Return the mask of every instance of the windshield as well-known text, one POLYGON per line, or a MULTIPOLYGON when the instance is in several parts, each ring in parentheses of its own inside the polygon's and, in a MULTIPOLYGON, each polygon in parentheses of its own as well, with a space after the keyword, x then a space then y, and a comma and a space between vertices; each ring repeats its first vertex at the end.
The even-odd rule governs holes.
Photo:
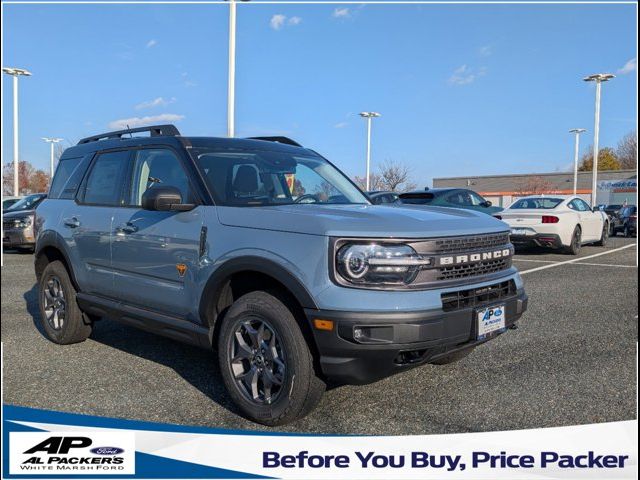
POLYGON ((46 197, 42 194, 34 194, 25 197, 15 203, 9 207, 7 211, 13 211, 28 210, 35 209, 40 202, 46 197))
POLYGON ((561 198, 527 198, 519 200, 509 207, 509 209, 553 209, 565 200, 561 198))
POLYGON ((261 206, 314 203, 319 204, 368 204, 366 197, 341 172, 328 162, 320 157, 294 155, 290 153, 266 151, 246 151, 236 152, 222 151, 211 148, 192 148, 191 152, 202 171, 217 204, 227 206, 261 206))

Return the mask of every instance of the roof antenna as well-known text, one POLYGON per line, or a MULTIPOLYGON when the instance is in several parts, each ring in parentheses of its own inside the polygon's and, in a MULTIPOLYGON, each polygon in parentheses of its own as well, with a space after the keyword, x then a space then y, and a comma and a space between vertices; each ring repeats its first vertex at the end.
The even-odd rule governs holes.
POLYGON ((130 127, 127 123, 126 126, 128 131, 129 129, 129 132, 128 132, 130 136, 130 138, 133 138, 133 136, 130 130, 132 129, 130 127))

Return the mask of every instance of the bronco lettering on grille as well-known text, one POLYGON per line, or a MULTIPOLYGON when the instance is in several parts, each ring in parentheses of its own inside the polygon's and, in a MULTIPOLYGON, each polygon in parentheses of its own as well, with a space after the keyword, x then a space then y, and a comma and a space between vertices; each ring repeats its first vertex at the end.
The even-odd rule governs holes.
POLYGON ((461 265, 483 261, 501 259, 509 257, 512 253, 510 249, 500 249, 491 251, 468 254, 463 254, 448 256, 442 256, 437 259, 437 265, 440 266, 461 265))

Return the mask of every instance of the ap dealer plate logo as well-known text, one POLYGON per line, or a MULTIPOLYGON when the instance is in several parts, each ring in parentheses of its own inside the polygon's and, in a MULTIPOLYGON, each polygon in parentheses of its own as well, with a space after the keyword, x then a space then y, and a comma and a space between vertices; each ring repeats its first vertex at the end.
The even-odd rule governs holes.
POLYGON ((9 446, 10 456, 10 475, 71 475, 102 474, 111 475, 135 473, 135 434, 131 432, 101 432, 81 431, 83 432, 10 432, 9 446))

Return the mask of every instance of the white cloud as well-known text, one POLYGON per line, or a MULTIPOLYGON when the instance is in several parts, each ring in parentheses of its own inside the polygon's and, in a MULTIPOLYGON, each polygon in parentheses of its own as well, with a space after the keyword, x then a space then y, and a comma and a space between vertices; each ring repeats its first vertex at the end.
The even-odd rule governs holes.
POLYGON ((337 7, 333 12, 332 16, 335 18, 347 18, 351 16, 351 13, 348 7, 337 7))
POLYGON ((115 120, 109 123, 108 127, 111 129, 125 129, 157 124, 177 122, 182 120, 186 117, 183 115, 166 113, 152 116, 137 117, 115 120))
POLYGON ((339 129, 348 126, 348 122, 340 122, 336 124, 335 123, 334 128, 335 128, 339 129))
POLYGON ((146 44, 146 48, 151 48, 157 45, 158 42, 154 39, 150 39, 146 44))
POLYGON ((166 99, 162 97, 158 97, 152 100, 142 102, 136 105, 135 108, 137 110, 158 107, 162 106, 163 107, 175 102, 176 101, 175 97, 170 98, 166 99))
POLYGON ((273 15, 270 21, 270 25, 272 29, 276 30, 280 30, 284 25, 286 20, 286 16, 281 14, 276 14, 274 15, 273 15))
POLYGON ((449 84, 460 85, 467 85, 472 83, 478 78, 486 74, 486 68, 482 67, 478 69, 474 69, 465 64, 455 69, 449 80, 449 84))
POLYGON ((637 70, 637 58, 633 58, 628 61, 627 61, 623 67, 619 69, 617 73, 623 75, 625 75, 637 70))
POLYGON ((493 53, 491 45, 487 45, 480 47, 478 50, 478 54, 483 57, 487 57, 491 55, 493 53))
POLYGON ((275 30, 280 30, 284 27, 288 25, 289 26, 297 26, 302 22, 302 18, 298 16, 293 16, 289 18, 282 14, 276 14, 271 17, 270 23, 270 27, 275 30))

